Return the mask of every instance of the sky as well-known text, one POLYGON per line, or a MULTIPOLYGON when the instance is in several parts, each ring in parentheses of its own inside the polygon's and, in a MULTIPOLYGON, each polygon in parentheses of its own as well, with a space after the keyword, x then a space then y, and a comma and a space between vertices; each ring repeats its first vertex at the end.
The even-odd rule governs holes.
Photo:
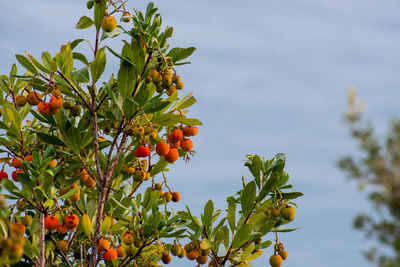
MULTIPOLYGON (((392 0, 375 1, 370 0, 322 1, 313 0, 283 1, 260 0, 198 1, 159 0, 155 2, 163 16, 164 25, 174 26, 174 37, 170 40, 173 46, 187 47, 194 46, 198 49, 191 58, 192 64, 177 68, 188 92, 193 91, 198 101, 188 114, 204 122, 194 140, 194 149, 198 152, 189 163, 178 162, 168 176, 170 187, 182 194, 182 202, 175 207, 177 211, 187 203, 198 217, 208 199, 213 199, 216 208, 226 209, 226 197, 240 189, 242 174, 249 175, 242 163, 246 154, 257 154, 269 158, 280 152, 287 154, 287 170, 295 190, 306 194, 296 202, 299 206, 293 226, 302 229, 280 237, 290 255, 283 265, 287 267, 302 267, 371 266, 361 255, 362 249, 368 248, 368 241, 351 227, 353 218, 360 211, 373 212, 364 194, 335 167, 335 161, 345 155, 357 153, 357 144, 352 141, 343 119, 349 87, 355 87, 361 100, 366 103, 366 117, 370 118, 380 135, 384 135, 390 118, 398 116, 397 101, 400 96, 400 47, 400 2, 392 0)), ((17 54, 23 54, 25 50, 38 58, 44 49, 53 54, 67 41, 94 34, 89 30, 80 31, 73 28, 81 15, 90 14, 83 1, 22 0, 2 5, 0 20, 2 39, 0 43, 0 73, 7 73, 17 54)), ((267 260, 273 251, 269 247, 260 259, 254 262, 254 266, 268 266, 267 260)), ((147 1, 129 1, 128 8, 145 8, 147 1)), ((187 261, 173 260, 173 266, 187 266, 187 261)), ((118 61, 107 55, 112 67, 117 67, 118 61)), ((107 44, 119 45, 118 40, 110 40, 107 44)))

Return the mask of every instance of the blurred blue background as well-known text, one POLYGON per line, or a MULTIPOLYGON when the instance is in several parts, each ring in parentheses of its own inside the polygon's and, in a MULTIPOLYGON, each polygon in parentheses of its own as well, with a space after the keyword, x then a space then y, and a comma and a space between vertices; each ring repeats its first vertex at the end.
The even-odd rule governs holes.
MULTIPOLYGON (((383 136, 389 118, 398 115, 398 100, 400 96, 400 2, 392 0, 376 1, 368 0, 326 1, 309 0, 291 1, 242 0, 198 1, 159 0, 155 2, 163 16, 164 25, 174 26, 175 31, 171 45, 184 47, 193 46, 199 48, 191 58, 192 64, 177 68, 188 92, 193 91, 198 101, 188 116, 200 118, 204 123, 194 141, 194 149, 198 152, 188 164, 180 160, 168 175, 170 187, 182 194, 182 202, 174 207, 178 210, 186 204, 192 207, 195 214, 200 215, 203 206, 209 198, 215 200, 215 208, 226 208, 226 197, 241 188, 241 174, 248 174, 243 164, 245 154, 255 153, 269 158, 280 152, 287 153, 287 170, 291 175, 291 182, 296 190, 304 192, 305 196, 299 199, 296 219, 291 225, 303 229, 280 236, 290 254, 283 266, 306 267, 369 266, 360 253, 370 244, 361 234, 352 229, 352 218, 360 211, 373 212, 364 194, 335 167, 335 161, 343 155, 357 152, 357 146, 351 139, 342 118, 346 105, 348 87, 355 86, 361 99, 367 103, 366 115, 374 121, 379 133, 383 136)), ((26 51, 39 58, 42 51, 48 50, 53 56, 66 41, 93 35, 93 29, 80 31, 73 28, 81 15, 92 13, 86 9, 86 1, 21 0, 3 4, 0 18, 1 34, 0 73, 8 74, 11 64, 16 61, 14 55, 26 51)), ((260 259, 254 262, 254 266, 266 266, 272 251, 270 247, 260 259)), ((143 10, 148 3, 144 1, 130 1, 126 7, 132 12, 133 5, 143 10)), ((109 73, 114 72, 119 62, 109 53, 107 60, 111 62, 109 73)), ((172 266, 188 266, 189 261, 173 259, 172 266)), ((106 44, 121 45, 119 40, 106 40, 106 44)), ((78 48, 88 51, 82 43, 78 48)))

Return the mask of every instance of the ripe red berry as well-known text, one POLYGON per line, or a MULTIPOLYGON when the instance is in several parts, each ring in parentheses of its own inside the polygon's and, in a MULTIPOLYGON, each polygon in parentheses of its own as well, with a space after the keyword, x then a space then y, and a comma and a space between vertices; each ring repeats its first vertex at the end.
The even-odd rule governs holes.
POLYGON ((146 146, 139 146, 137 150, 135 152, 135 156, 138 157, 146 157, 150 155, 150 148, 146 146))
POLYGON ((1 183, 2 179, 8 179, 8 174, 4 171, 0 171, 0 181, 1 183))
POLYGON ((49 216, 46 216, 44 224, 45 224, 45 228, 49 230, 51 230, 56 229, 59 223, 58 218, 52 215, 47 215, 49 216))
POLYGON ((24 172, 20 170, 16 170, 12 172, 12 179, 17 182, 19 181, 18 176, 17 178, 17 173, 22 173, 24 172))

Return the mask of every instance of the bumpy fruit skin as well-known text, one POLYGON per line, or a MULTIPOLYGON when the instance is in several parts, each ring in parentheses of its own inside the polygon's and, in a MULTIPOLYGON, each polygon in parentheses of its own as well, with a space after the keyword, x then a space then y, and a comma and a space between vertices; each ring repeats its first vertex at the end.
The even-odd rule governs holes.
POLYGON ((183 248, 181 248, 181 250, 179 254, 178 255, 179 258, 184 258, 186 255, 186 250, 183 248))
POLYGON ((31 155, 27 155, 26 157, 25 155, 25 159, 27 162, 31 162, 33 160, 33 156, 31 155))
POLYGON ((179 193, 177 192, 173 192, 172 195, 172 201, 174 202, 178 202, 179 201, 181 197, 179 193))
POLYGON ((183 138, 183 131, 180 129, 174 129, 170 134, 170 140, 174 143, 181 141, 183 138))
POLYGON ((89 188, 94 188, 96 184, 96 182, 92 177, 88 177, 84 182, 84 185, 89 188))
POLYGON ((51 230, 56 229, 59 223, 58 218, 52 215, 49 215, 45 217, 45 228, 49 230, 51 230))
POLYGON ((69 110, 70 110, 70 115, 76 117, 74 116, 78 116, 80 115, 82 110, 80 105, 74 105, 72 106, 71 106, 69 110))
POLYGON ((45 102, 40 102, 38 105, 38 109, 39 113, 44 114, 49 114, 50 110, 50 106, 49 103, 45 102))
POLYGON ((121 246, 120 245, 117 249, 118 258, 119 257, 124 257, 125 253, 123 247, 121 246))
POLYGON ((162 261, 164 264, 168 264, 170 263, 172 259, 170 254, 164 254, 162 257, 162 261))
POLYGON ((107 16, 102 19, 101 24, 102 29, 106 32, 111 32, 116 28, 117 24, 116 19, 112 16, 107 16))
POLYGON ((197 135, 198 131, 198 128, 194 126, 185 126, 183 129, 184 135, 188 137, 197 135))
POLYGON ((169 192, 165 192, 163 195, 163 197, 166 202, 170 202, 172 199, 172 194, 169 192))
POLYGON ((280 255, 283 260, 287 259, 288 255, 288 252, 285 250, 280 250, 278 251, 279 257, 280 255))
POLYGON ((296 213, 294 208, 290 206, 288 206, 286 207, 281 210, 281 214, 284 219, 291 221, 295 218, 295 213, 296 213))
POLYGON ((174 244, 176 245, 173 245, 171 249, 171 253, 175 256, 178 256, 181 252, 182 249, 180 245, 174 244))
POLYGON ((282 259, 280 255, 273 255, 271 256, 269 261, 272 267, 280 267, 282 264, 282 259))
POLYGON ((125 232, 124 234, 123 232, 122 241, 123 243, 127 245, 131 245, 134 241, 134 238, 130 232, 125 232))
POLYGON ((193 147, 193 143, 192 140, 188 139, 184 139, 180 142, 180 146, 182 150, 187 152, 191 151, 193 147))
POLYGON ((75 214, 70 214, 65 217, 64 224, 69 228, 74 228, 78 226, 79 224, 79 219, 77 215, 75 214))
POLYGON ((164 156, 165 160, 171 163, 175 162, 179 157, 179 153, 177 149, 175 148, 171 148, 167 155, 164 156))
POLYGON ((39 93, 35 91, 30 91, 32 92, 28 93, 27 97, 27 101, 30 105, 35 106, 33 105, 38 105, 41 101, 41 97, 40 93, 39 93))
POLYGON ((60 250, 65 253, 68 251, 68 243, 64 240, 60 240, 62 241, 57 241, 57 245, 60 250))
POLYGON ((278 208, 273 208, 271 211, 271 215, 276 218, 280 216, 281 212, 278 208))
POLYGON ((190 260, 192 261, 196 259, 199 255, 198 251, 197 250, 193 250, 191 251, 187 253, 186 252, 186 257, 190 260))
POLYGON ((63 102, 63 108, 66 109, 70 109, 72 107, 72 103, 68 101, 64 101, 66 102, 63 102))
POLYGON ((150 148, 146 146, 139 146, 137 150, 135 152, 135 156, 138 157, 146 157, 150 155, 150 148))
POLYGON ((196 258, 197 263, 201 264, 205 264, 208 260, 208 257, 206 256, 201 256, 201 255, 196 258))
POLYGON ((63 103, 63 101, 61 97, 59 96, 52 96, 49 103, 50 109, 58 109, 62 107, 63 103))
POLYGON ((138 248, 142 247, 144 245, 144 241, 140 238, 136 238, 134 241, 134 246, 138 248))
POLYGON ((156 153, 161 156, 165 156, 169 152, 170 148, 168 144, 162 142, 158 142, 160 143, 157 143, 156 148, 156 153))
POLYGON ((108 240, 104 238, 101 238, 99 241, 99 247, 104 250, 108 250, 110 245, 108 240))
POLYGON ((8 174, 4 171, 0 171, 0 181, 1 183, 2 179, 8 179, 8 174))
POLYGON ((14 172, 13 170, 11 177, 12 175, 12 179, 16 182, 20 182, 19 181, 17 174, 19 173, 23 173, 23 171, 19 170, 15 170, 14 172))
POLYGON ((21 220, 22 224, 27 227, 31 225, 32 223, 32 217, 28 215, 27 215, 21 218, 21 220))
POLYGON ((105 262, 112 262, 110 261, 114 260, 118 258, 118 252, 114 249, 108 249, 105 253, 104 251, 103 257, 105 262))
POLYGON ((60 223, 57 227, 57 233, 63 235, 67 233, 68 229, 69 228, 65 225, 60 225, 60 223))
POLYGON ((21 159, 16 157, 14 158, 13 159, 11 163, 12 166, 16 168, 21 168, 23 165, 23 163, 21 159))
POLYGON ((27 101, 27 97, 23 95, 19 95, 15 97, 15 103, 17 106, 21 106, 21 107, 26 105, 27 101))

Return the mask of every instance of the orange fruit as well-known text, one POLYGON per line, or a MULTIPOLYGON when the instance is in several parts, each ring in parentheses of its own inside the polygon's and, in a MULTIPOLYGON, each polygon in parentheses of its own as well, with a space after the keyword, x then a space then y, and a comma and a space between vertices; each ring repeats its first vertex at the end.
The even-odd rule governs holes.
POLYGON ((29 162, 33 160, 33 156, 31 155, 27 155, 26 157, 25 155, 25 160, 29 162))
POLYGON ((193 146, 193 144, 192 140, 188 139, 184 138, 186 139, 184 139, 180 142, 180 146, 182 150, 187 152, 192 150, 193 146))
POLYGON ((172 201, 174 202, 178 202, 179 201, 181 197, 179 193, 177 192, 173 192, 172 195, 172 201))
POLYGON ((79 219, 77 215, 73 214, 70 214, 65 217, 64 224, 69 228, 74 228, 78 226, 79 224, 79 219))
POLYGON ((162 261, 164 264, 168 264, 170 263, 172 259, 170 254, 164 254, 162 257, 162 261))
POLYGON ((62 107, 63 103, 63 101, 61 97, 59 96, 52 96, 50 99, 49 103, 50 109, 58 109, 62 107))
POLYGON ((165 156, 169 152, 170 148, 168 144, 162 142, 158 142, 160 143, 157 143, 156 148, 156 153, 161 156, 165 156))
POLYGON ((112 16, 107 16, 102 19, 101 24, 102 29, 106 32, 111 32, 116 28, 117 24, 116 19, 112 16))
POLYGON ((99 241, 99 248, 100 248, 104 250, 108 250, 110 245, 109 241, 107 239, 103 238, 102 237, 99 241))
POLYGON ((24 235, 24 234, 26 230, 25 224, 24 226, 21 222, 14 222, 13 224, 12 222, 10 229, 11 227, 11 234, 13 235, 20 236, 24 235))
POLYGON ((49 114, 50 110, 50 108, 49 103, 45 102, 40 102, 38 105, 38 109, 39 113, 44 114, 49 114))
POLYGON ((37 105, 42 101, 40 93, 39 93, 35 91, 30 91, 32 92, 28 93, 27 98, 27 102, 31 105, 37 105))
POLYGON ((165 160, 171 163, 175 162, 179 157, 179 153, 177 149, 175 148, 170 148, 170 151, 164 156, 165 160))
POLYGON ((13 159, 11 163, 12 166, 16 168, 21 168, 23 165, 23 163, 21 159, 16 157, 14 158, 13 159))
POLYGON ((96 182, 92 177, 88 177, 84 182, 84 184, 86 187, 91 188, 95 187, 96 183, 96 182))
POLYGON ((67 233, 68 229, 68 228, 67 226, 63 224, 64 225, 59 224, 57 227, 57 232, 58 234, 62 234, 62 235, 67 233))
POLYGON ((53 160, 48 164, 48 168, 53 168, 57 166, 57 161, 56 160, 53 160))
POLYGON ((45 228, 49 230, 51 230, 56 229, 59 223, 58 218, 52 215, 49 215, 45 217, 45 228))
POLYGON ((183 131, 180 129, 174 129, 170 134, 170 141, 171 139, 172 143, 175 143, 182 140, 183 138, 183 131))
POLYGON ((117 249, 118 258, 119 257, 124 257, 124 250, 122 246, 119 246, 117 249))
POLYGON ((112 262, 110 261, 114 260, 118 258, 118 252, 114 249, 108 249, 105 253, 104 251, 103 257, 105 262, 112 262))
POLYGON ((269 261, 272 267, 280 267, 282 264, 282 257, 279 255, 273 255, 271 256, 269 261))

